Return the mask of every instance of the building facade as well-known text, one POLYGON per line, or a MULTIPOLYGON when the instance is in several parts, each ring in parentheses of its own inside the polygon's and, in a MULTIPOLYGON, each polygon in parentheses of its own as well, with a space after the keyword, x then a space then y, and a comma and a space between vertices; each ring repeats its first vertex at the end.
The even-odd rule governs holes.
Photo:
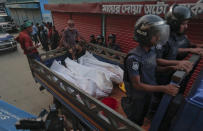
POLYGON ((29 19, 30 20, 34 22, 32 23, 42 23, 42 21, 47 22, 52 22, 52 19, 50 11, 44 9, 44 4, 47 4, 48 2, 48 0, 7 0, 6 7, 7 7, 9 11, 11 16, 16 23, 17 25, 21 25, 24 21, 25 20, 29 19))
POLYGON ((67 20, 71 18, 75 21, 75 25, 79 32, 88 40, 90 35, 93 34, 96 36, 101 34, 105 37, 107 42, 107 36, 112 33, 116 34, 117 42, 121 47, 123 52, 127 52, 131 49, 137 46, 137 44, 133 39, 134 25, 138 18, 146 14, 155 14, 163 17, 168 10, 170 6, 176 2, 177 3, 182 4, 189 7, 196 16, 196 18, 192 19, 190 23, 189 31, 188 32, 188 36, 191 41, 195 43, 201 43, 203 40, 203 20, 202 9, 203 5, 202 5, 201 1, 195 0, 188 0, 182 1, 178 0, 174 1, 173 0, 169 1, 151 1, 129 0, 102 0, 102 2, 97 0, 80 0, 76 1, 70 0, 50 0, 49 4, 45 5, 45 9, 52 11, 53 21, 57 30, 60 31, 67 26, 67 20))

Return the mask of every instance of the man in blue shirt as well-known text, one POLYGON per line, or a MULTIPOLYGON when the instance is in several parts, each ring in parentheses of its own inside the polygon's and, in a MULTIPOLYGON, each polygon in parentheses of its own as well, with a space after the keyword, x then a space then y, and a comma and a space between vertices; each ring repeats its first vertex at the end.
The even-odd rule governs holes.
POLYGON ((32 22, 32 36, 35 43, 36 44, 40 43, 39 42, 38 37, 38 29, 32 22))
POLYGON ((125 79, 129 84, 130 86, 126 87, 128 97, 129 101, 122 100, 122 106, 128 118, 139 125, 143 125, 144 118, 149 110, 149 106, 151 102, 153 93, 156 92, 163 92, 175 96, 179 89, 175 86, 170 84, 168 85, 157 85, 156 80, 155 73, 158 68, 156 61, 156 52, 154 46, 158 43, 165 42, 161 40, 168 40, 169 28, 167 24, 165 24, 164 20, 158 16, 154 15, 145 15, 138 20, 135 26, 134 38, 139 44, 139 46, 129 52, 124 62, 125 74, 124 73, 125 79))

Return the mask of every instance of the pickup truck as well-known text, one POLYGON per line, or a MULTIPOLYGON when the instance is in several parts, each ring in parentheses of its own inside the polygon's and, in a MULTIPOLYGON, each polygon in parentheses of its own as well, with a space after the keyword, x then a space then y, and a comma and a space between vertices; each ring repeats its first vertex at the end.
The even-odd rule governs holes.
MULTIPOLYGON (((137 125, 128 119, 126 117, 125 113, 124 113, 120 103, 121 102, 121 98, 127 96, 116 84, 110 96, 114 98, 118 101, 118 110, 114 110, 102 103, 100 99, 96 99, 88 94, 51 70, 50 71, 50 66, 54 60, 60 60, 61 58, 66 52, 64 49, 59 49, 40 54, 41 60, 43 61, 32 60, 30 64, 30 68, 32 72, 34 78, 36 82, 42 85, 46 90, 52 94, 55 99, 56 99, 60 106, 58 106, 62 112, 71 122, 73 129, 86 130, 98 130, 127 131, 132 131, 149 130, 153 131, 164 130, 169 130, 173 131, 178 130, 199 130, 203 129, 203 125, 199 123, 203 118, 203 103, 202 88, 201 84, 195 84, 201 82, 203 75, 202 66, 203 60, 197 55, 190 55, 185 59, 188 59, 195 64, 193 71, 188 75, 183 71, 176 71, 173 76, 171 82, 174 84, 180 85, 181 89, 180 93, 175 97, 170 96, 165 94, 162 99, 157 112, 154 117, 151 123, 143 124, 146 126, 141 127, 137 125), (187 125, 184 124, 185 120, 187 125), (197 87, 191 87, 195 85, 197 87), (195 121, 198 124, 194 124, 195 121)), ((123 61, 126 55, 125 53, 120 52, 96 45, 90 43, 86 43, 86 49, 90 52, 97 58, 102 61, 118 65, 123 69, 123 61)))

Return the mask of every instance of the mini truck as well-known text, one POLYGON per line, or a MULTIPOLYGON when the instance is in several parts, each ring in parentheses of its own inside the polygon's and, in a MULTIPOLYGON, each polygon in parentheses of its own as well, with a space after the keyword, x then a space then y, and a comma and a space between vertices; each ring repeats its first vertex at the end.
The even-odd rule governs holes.
MULTIPOLYGON (((40 54, 42 61, 32 60, 30 64, 30 68, 32 72, 34 78, 36 82, 40 84, 49 92, 50 92, 60 105, 59 107, 62 112, 71 122, 73 129, 86 130, 94 130, 123 131, 136 131, 145 130, 141 127, 140 127, 128 119, 127 119, 125 114, 121 106, 121 98, 127 96, 116 84, 110 96, 111 97, 115 98, 118 102, 119 107, 116 111, 101 102, 100 99, 97 99, 91 96, 80 89, 52 71, 49 68, 54 60, 60 60, 61 58, 66 52, 64 49, 59 49, 40 54)), ((176 71, 172 78, 172 83, 175 84, 180 85, 180 93, 175 97, 164 95, 164 96, 158 110, 153 119, 146 130, 156 131, 163 130, 177 131, 182 129, 187 130, 199 130, 203 129, 203 124, 197 124, 195 125, 191 123, 203 121, 203 95, 202 88, 201 84, 196 84, 203 80, 202 66, 203 60, 197 55, 192 55, 190 54, 187 58, 195 65, 193 71, 188 75, 183 71, 176 71), (196 74, 197 80, 190 82, 194 74, 196 74), (187 124, 187 128, 186 129, 184 124, 185 120, 187 124), (171 117, 170 115, 171 109, 173 112, 171 117), (188 87, 188 82, 192 86, 188 87), (189 116, 190 120, 187 120, 189 116), (188 109, 193 109, 192 111, 188 109), (187 95, 184 93, 187 92, 187 95)), ((123 69, 123 61, 126 55, 125 53, 120 52, 96 45, 89 43, 85 43, 86 49, 90 52, 97 58, 102 61, 118 65, 123 69)))

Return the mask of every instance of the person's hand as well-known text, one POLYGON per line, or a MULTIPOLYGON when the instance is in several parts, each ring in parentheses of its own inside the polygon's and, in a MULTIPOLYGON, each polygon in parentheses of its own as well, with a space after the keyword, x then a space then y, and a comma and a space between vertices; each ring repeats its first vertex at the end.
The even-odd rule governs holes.
POLYGON ((56 50, 60 49, 62 47, 58 46, 57 46, 56 50))
POLYGON ((174 96, 178 93, 179 89, 178 86, 170 84, 166 85, 164 87, 164 93, 174 96))
POLYGON ((37 43, 35 47, 38 48, 40 47, 41 43, 39 43, 41 42, 37 43))
POLYGON ((39 48, 39 45, 35 44, 37 45, 32 46, 35 48, 39 48))
POLYGON ((187 72, 185 73, 189 73, 192 69, 193 67, 193 63, 189 62, 191 61, 181 60, 183 61, 179 61, 177 65, 175 66, 175 70, 183 70, 187 72))
POLYGON ((198 54, 202 56, 203 56, 203 49, 201 48, 192 48, 191 51, 191 53, 198 54))

